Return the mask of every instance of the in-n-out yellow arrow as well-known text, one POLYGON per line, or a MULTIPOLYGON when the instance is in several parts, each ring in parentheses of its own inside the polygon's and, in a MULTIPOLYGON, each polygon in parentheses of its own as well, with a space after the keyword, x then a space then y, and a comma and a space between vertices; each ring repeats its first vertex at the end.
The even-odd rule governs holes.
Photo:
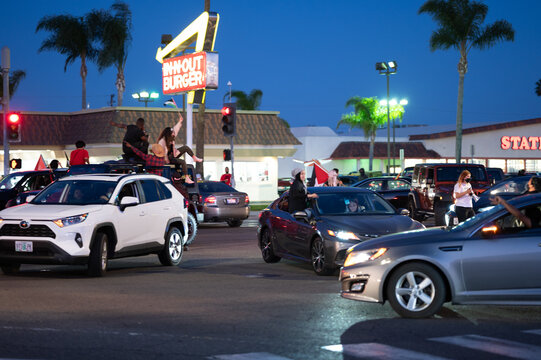
POLYGON ((204 12, 196 19, 169 43, 163 49, 159 47, 156 54, 156 60, 161 63, 163 63, 163 59, 166 58, 173 57, 184 50, 195 41, 196 42, 195 51, 213 51, 214 45, 219 19, 219 15, 215 13, 204 12))

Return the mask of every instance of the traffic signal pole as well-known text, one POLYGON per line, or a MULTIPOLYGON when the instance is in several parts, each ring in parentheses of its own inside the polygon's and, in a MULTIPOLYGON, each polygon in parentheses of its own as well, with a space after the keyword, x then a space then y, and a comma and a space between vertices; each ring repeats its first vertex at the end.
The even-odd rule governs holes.
POLYGON ((231 158, 231 186, 234 187, 235 187, 235 183, 234 166, 234 149, 233 136, 231 136, 230 139, 231 158))
POLYGON ((9 80, 10 58, 10 52, 9 48, 5 46, 1 51, 1 55, 3 79, 3 95, 2 99, 3 107, 3 138, 4 160, 4 175, 9 174, 9 143, 7 137, 7 118, 9 111, 9 100, 10 96, 9 91, 9 80))

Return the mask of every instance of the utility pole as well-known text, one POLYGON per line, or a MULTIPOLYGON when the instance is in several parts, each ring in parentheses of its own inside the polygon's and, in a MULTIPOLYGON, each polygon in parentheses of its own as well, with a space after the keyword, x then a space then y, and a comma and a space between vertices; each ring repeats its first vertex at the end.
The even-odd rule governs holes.
POLYGON ((9 111, 9 102, 10 98, 9 87, 9 80, 10 58, 10 49, 7 47, 3 47, 1 51, 1 55, 3 80, 3 95, 2 99, 3 105, 3 137, 4 159, 4 175, 8 175, 9 171, 9 143, 7 137, 7 118, 9 111))

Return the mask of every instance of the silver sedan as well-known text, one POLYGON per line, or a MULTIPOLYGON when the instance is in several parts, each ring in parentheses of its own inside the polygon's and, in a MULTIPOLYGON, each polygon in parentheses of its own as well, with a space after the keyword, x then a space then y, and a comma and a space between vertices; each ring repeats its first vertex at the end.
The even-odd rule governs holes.
POLYGON ((494 207, 452 228, 441 227, 395 234, 364 242, 350 248, 340 274, 341 296, 348 299, 381 303, 388 301, 394 310, 403 317, 418 318, 432 316, 440 310, 444 302, 450 301, 455 304, 541 305, 541 208, 541 193, 519 197, 509 202, 532 220, 531 229, 500 205, 494 207))

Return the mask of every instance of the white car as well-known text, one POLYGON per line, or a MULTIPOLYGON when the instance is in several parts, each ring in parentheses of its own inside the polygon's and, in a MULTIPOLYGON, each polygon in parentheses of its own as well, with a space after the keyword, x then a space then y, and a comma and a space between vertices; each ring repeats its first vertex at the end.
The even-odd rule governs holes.
POLYGON ((157 253, 163 265, 170 266, 180 264, 187 235, 187 203, 167 178, 150 174, 94 174, 64 177, 51 184, 28 203, 0 211, 0 267, 5 274, 17 273, 21 264, 87 264, 89 276, 103 276, 107 269, 108 259, 157 253))

